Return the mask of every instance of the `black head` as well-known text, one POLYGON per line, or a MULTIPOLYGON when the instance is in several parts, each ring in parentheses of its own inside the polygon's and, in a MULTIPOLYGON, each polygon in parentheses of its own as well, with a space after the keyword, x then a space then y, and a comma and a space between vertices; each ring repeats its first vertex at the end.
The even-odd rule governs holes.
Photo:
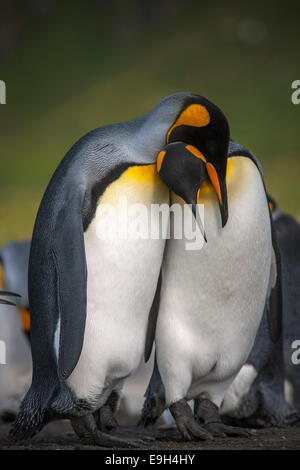
POLYGON ((205 98, 198 95, 191 94, 185 98, 181 109, 173 124, 170 128, 166 136, 167 145, 176 142, 181 142, 194 147, 199 151, 202 156, 206 166, 207 173, 214 187, 217 194, 220 206, 223 227, 226 223, 228 218, 228 210, 226 180, 227 157, 230 134, 229 136, 229 126, 226 118, 220 109, 214 104, 205 98))
POLYGON ((203 181, 208 178, 205 161, 201 158, 200 154, 195 147, 187 145, 181 142, 174 142, 164 147, 159 154, 157 160, 157 169, 159 174, 164 182, 172 191, 183 199, 186 203, 190 204, 194 215, 198 223, 200 229, 206 242, 206 237, 204 232, 203 225, 197 210, 197 206, 199 199, 199 189, 203 181))

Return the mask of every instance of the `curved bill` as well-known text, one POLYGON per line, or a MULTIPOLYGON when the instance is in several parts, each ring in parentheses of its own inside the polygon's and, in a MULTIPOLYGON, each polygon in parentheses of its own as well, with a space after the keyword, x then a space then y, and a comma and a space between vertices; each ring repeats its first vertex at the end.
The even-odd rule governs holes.
POLYGON ((194 203, 190 204, 192 208, 192 212, 196 220, 196 224, 197 223, 203 237, 205 242, 207 243, 207 239, 203 224, 200 215, 198 205, 198 200, 196 204, 194 203))
POLYGON ((207 162, 206 165, 207 172, 211 182, 216 192, 218 198, 221 216, 222 222, 222 227, 224 227, 228 219, 228 201, 227 194, 226 179, 226 175, 224 178, 220 179, 218 174, 214 166, 209 162, 207 162))

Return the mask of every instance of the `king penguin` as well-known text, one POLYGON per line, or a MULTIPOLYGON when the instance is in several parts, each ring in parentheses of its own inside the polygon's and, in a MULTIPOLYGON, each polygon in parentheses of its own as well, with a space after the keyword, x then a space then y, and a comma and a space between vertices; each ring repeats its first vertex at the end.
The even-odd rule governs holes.
POLYGON ((184 439, 203 439, 227 435, 248 435, 249 431, 224 424, 221 420, 219 412, 226 391, 249 356, 265 307, 268 302, 267 317, 270 335, 273 341, 278 341, 281 329, 281 274, 280 257, 268 204, 261 166, 255 156, 242 146, 229 140, 229 128, 226 118, 218 107, 203 99, 203 120, 207 122, 192 144, 185 141, 183 135, 170 133, 168 144, 160 153, 157 160, 159 175, 172 191, 172 201, 182 205, 182 199, 194 207, 198 203, 204 205, 206 242, 199 251, 185 251, 186 240, 172 237, 174 229, 171 217, 171 237, 166 246, 162 270, 162 281, 160 303, 155 336, 156 364, 146 395, 142 416, 144 424, 155 421, 164 408, 169 409, 184 439), (190 408, 188 401, 194 399, 194 411, 190 408), (204 181, 204 168, 208 174, 204 181))
POLYGON ((21 402, 31 382, 31 359, 29 339, 29 328, 30 324, 29 320, 28 303, 28 264, 30 241, 10 241, 0 248, 0 279, 1 287, 13 292, 18 292, 21 296, 15 298, 16 308, 9 306, 9 309, 4 305, 0 306, 0 339, 6 344, 5 349, 6 363, 5 367, 0 367, 0 420, 7 421, 14 421, 21 402))
MULTIPOLYGON (((6 287, 7 288, 5 285, 5 280, 3 274, 3 272, 1 266, 3 263, 3 259, 0 253, 0 285, 2 289, 6 287)), ((0 290, 0 294, 1 296, 14 297, 21 297, 21 295, 11 291, 5 290, 0 290)), ((3 304, 7 305, 11 305, 15 306, 17 304, 16 303, 10 300, 4 299, 0 297, 0 303, 3 304)))
MULTIPOLYGON (((152 319, 156 319, 157 300, 160 288, 160 273, 165 243, 165 239, 131 239, 127 237, 104 237, 99 229, 103 221, 103 207, 118 208, 121 198, 125 198, 128 206, 142 203, 148 210, 152 204, 169 204, 169 190, 157 173, 156 160, 158 153, 166 143, 171 129, 180 126, 195 133, 203 126, 201 97, 190 93, 178 93, 162 100, 151 112, 140 118, 130 121, 98 128, 80 139, 66 155, 56 170, 47 188, 38 211, 33 233, 29 264, 29 300, 31 316, 31 340, 33 364, 32 384, 22 404, 12 431, 13 439, 28 438, 37 433, 48 420, 59 418, 70 418, 75 432, 81 438, 103 446, 131 446, 145 443, 118 438, 106 432, 116 425, 113 413, 116 408, 123 382, 137 367, 143 356, 146 338, 150 344, 155 332, 152 319)), ((151 219, 155 227, 160 221, 151 219)))
POLYGON ((295 361, 292 356, 296 353, 293 348, 298 342, 300 335, 300 304, 299 300, 300 264, 300 224, 290 215, 283 212, 273 198, 268 197, 281 258, 282 276, 282 306, 283 310, 282 333, 280 340, 273 344, 268 335, 267 320, 265 312, 252 350, 245 364, 227 392, 221 410, 222 415, 229 422, 245 426, 260 427, 273 427, 300 426, 300 373, 297 356, 295 361))

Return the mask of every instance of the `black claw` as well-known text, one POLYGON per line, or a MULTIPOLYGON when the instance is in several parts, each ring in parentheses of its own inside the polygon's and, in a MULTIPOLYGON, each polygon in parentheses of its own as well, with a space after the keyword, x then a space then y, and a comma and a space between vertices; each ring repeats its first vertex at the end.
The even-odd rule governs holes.
POLYGON ((203 427, 198 424, 194 417, 191 409, 186 401, 187 400, 182 399, 174 403, 170 407, 170 411, 172 415, 176 422, 178 428, 182 435, 184 439, 189 441, 193 439, 200 439, 202 440, 213 439, 213 437, 209 431, 203 427))

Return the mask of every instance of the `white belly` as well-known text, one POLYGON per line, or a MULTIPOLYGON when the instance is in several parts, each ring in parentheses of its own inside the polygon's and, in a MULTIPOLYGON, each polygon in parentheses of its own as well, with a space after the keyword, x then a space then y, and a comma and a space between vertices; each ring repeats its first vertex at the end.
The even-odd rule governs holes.
POLYGON ((227 179, 229 217, 226 226, 222 229, 219 209, 215 193, 211 189, 206 190, 200 198, 199 203, 204 203, 205 211, 205 229, 208 241, 200 251, 185 251, 185 240, 172 240, 167 244, 163 268, 162 294, 156 336, 156 344, 159 369, 166 388, 167 403, 174 402, 183 397, 192 398, 200 393, 205 393, 219 405, 227 388, 247 358, 251 350, 264 308, 269 282, 272 252, 270 222, 264 189, 257 167, 247 158, 236 157, 232 159, 231 172, 227 179))
MULTIPOLYGON (((161 239, 156 240, 146 239, 132 239, 116 236, 99 239, 99 229, 104 220, 100 205, 98 205, 96 215, 84 236, 88 274, 87 289, 87 314, 83 348, 78 364, 67 381, 78 398, 92 399, 99 398, 98 407, 105 400, 108 393, 137 368, 143 356, 148 316, 154 296, 162 260, 165 241, 161 239)), ((168 190, 160 180, 135 182, 125 174, 122 178, 108 188, 101 199, 101 204, 112 204, 117 207, 121 196, 126 196, 128 207, 132 204, 142 203, 149 207, 151 203, 168 202, 168 190)))

